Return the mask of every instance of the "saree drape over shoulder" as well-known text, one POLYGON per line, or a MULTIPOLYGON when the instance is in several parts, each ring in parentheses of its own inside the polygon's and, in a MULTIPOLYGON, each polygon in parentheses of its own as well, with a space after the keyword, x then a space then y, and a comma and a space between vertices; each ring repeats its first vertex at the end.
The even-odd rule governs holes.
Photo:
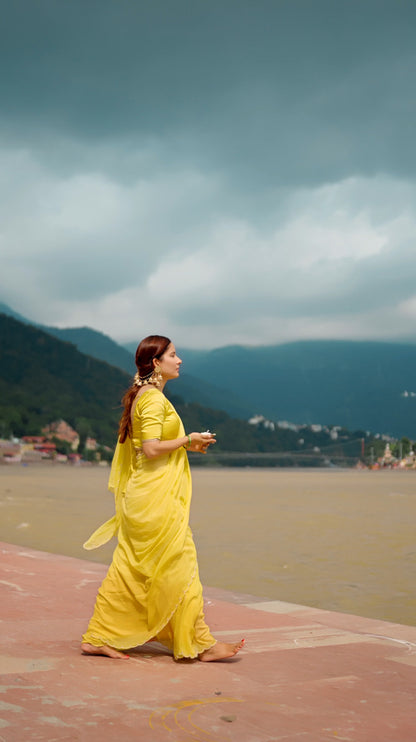
POLYGON ((184 436, 183 425, 173 406, 158 389, 148 389, 139 397, 133 416, 132 437, 117 445, 110 474, 109 487, 115 494, 115 516, 96 531, 83 546, 87 549, 93 549, 108 541, 113 535, 118 535, 118 541, 109 570, 99 590, 93 614, 83 641, 96 646, 105 644, 118 649, 132 648, 155 638, 169 648, 176 658, 195 657, 215 643, 204 620, 202 590, 199 576, 196 552, 189 524, 189 515, 192 487, 188 457, 183 447, 154 459, 147 459, 142 450, 143 441, 154 439, 167 440, 184 436))

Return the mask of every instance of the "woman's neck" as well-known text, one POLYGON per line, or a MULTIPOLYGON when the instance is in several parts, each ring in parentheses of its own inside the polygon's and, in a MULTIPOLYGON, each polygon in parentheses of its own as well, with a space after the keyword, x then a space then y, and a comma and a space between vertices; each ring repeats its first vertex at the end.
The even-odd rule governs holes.
POLYGON ((138 395, 140 396, 143 392, 148 390, 151 389, 156 389, 162 392, 166 383, 166 380, 162 380, 157 387, 155 384, 148 383, 144 384, 140 387, 140 389, 138 395))

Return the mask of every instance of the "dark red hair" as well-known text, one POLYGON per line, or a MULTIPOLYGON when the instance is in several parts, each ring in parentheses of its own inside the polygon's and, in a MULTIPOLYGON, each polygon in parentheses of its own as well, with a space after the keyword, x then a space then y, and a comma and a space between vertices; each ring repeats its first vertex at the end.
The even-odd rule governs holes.
MULTIPOLYGON (((154 365, 153 361, 162 357, 171 343, 170 339, 164 336, 158 335, 150 335, 143 339, 138 346, 135 356, 135 360, 138 372, 141 378, 145 377, 151 374, 154 369, 154 365)), ((133 382, 123 397, 122 402, 124 409, 119 425, 119 439, 122 444, 127 437, 132 435, 131 408, 139 388, 133 382)))

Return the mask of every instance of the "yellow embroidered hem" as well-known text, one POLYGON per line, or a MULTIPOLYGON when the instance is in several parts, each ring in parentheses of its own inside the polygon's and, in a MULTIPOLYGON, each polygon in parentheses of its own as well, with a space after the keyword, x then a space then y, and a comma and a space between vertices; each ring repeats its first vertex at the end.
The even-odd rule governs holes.
MULTIPOLYGON (((175 659, 188 658, 195 658, 202 652, 212 647, 216 642, 204 620, 202 588, 199 577, 198 567, 196 562, 189 582, 171 614, 157 622, 149 622, 147 607, 147 600, 141 600, 140 591, 140 584, 136 584, 136 591, 127 588, 125 573, 118 570, 117 565, 120 556, 117 552, 117 547, 109 570, 98 592, 94 612, 82 641, 96 646, 107 645, 115 649, 125 650, 142 645, 154 638, 174 654, 175 659)), ((190 529, 184 551, 185 556, 195 550, 190 529)))

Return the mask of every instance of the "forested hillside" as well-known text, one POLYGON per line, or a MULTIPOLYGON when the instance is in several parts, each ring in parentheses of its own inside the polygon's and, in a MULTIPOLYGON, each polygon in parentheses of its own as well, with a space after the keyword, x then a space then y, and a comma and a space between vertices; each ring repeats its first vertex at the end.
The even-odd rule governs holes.
MULTIPOLYGON (((225 410, 229 415, 246 420, 257 412, 272 420, 285 420, 300 424, 340 425, 350 430, 359 429, 388 434, 397 437, 406 436, 416 439, 416 344, 402 344, 391 342, 316 341, 296 342, 272 346, 230 346, 207 351, 182 348, 177 348, 183 360, 180 379, 175 383, 175 393, 188 402, 195 402, 210 408, 225 410)), ((123 348, 107 336, 90 328, 65 328, 42 327, 43 330, 63 340, 70 340, 82 352, 125 370, 130 376, 134 371, 135 342, 123 348)), ((8 307, 0 304, 6 314, 21 318, 8 307)))
MULTIPOLYGON (((108 336, 89 327, 61 328, 37 324, 17 313, 7 305, 0 302, 0 312, 29 325, 33 326, 63 341, 70 342, 81 352, 125 371, 131 376, 135 373, 135 353, 139 339, 126 347, 119 345, 108 336)), ((186 369, 187 364, 185 364, 175 387, 178 394, 189 402, 194 402, 211 407, 226 410, 230 415, 247 420, 253 413, 255 409, 247 398, 239 398, 232 390, 222 388, 220 383, 214 383, 192 376, 186 369)), ((187 351, 188 356, 193 351, 187 351)))
POLYGON ((60 418, 64 419, 77 430, 81 424, 85 428, 88 423, 89 434, 98 438, 102 444, 113 445, 120 413, 120 399, 131 378, 119 369, 80 353, 72 344, 60 341, 42 331, 4 315, 0 315, 0 434, 5 435, 13 434, 19 436, 39 433, 43 425, 60 418))
MULTIPOLYGON (((0 315, 0 436, 39 434, 44 425, 61 418, 65 419, 72 427, 98 439, 100 444, 114 446, 121 409, 120 400, 131 379, 129 375, 118 369, 79 352, 74 345, 59 340, 40 330, 4 315, 0 315)), ((225 412, 185 401, 175 394, 175 380, 166 386, 166 392, 182 417, 186 431, 209 429, 217 434, 217 444, 212 452, 211 461, 221 452, 277 454, 282 452, 311 453, 318 447, 331 456, 360 457, 362 432, 352 434, 344 430, 337 441, 332 440, 328 431, 314 432, 306 427, 298 431, 254 425, 240 419, 234 419, 225 412)))

